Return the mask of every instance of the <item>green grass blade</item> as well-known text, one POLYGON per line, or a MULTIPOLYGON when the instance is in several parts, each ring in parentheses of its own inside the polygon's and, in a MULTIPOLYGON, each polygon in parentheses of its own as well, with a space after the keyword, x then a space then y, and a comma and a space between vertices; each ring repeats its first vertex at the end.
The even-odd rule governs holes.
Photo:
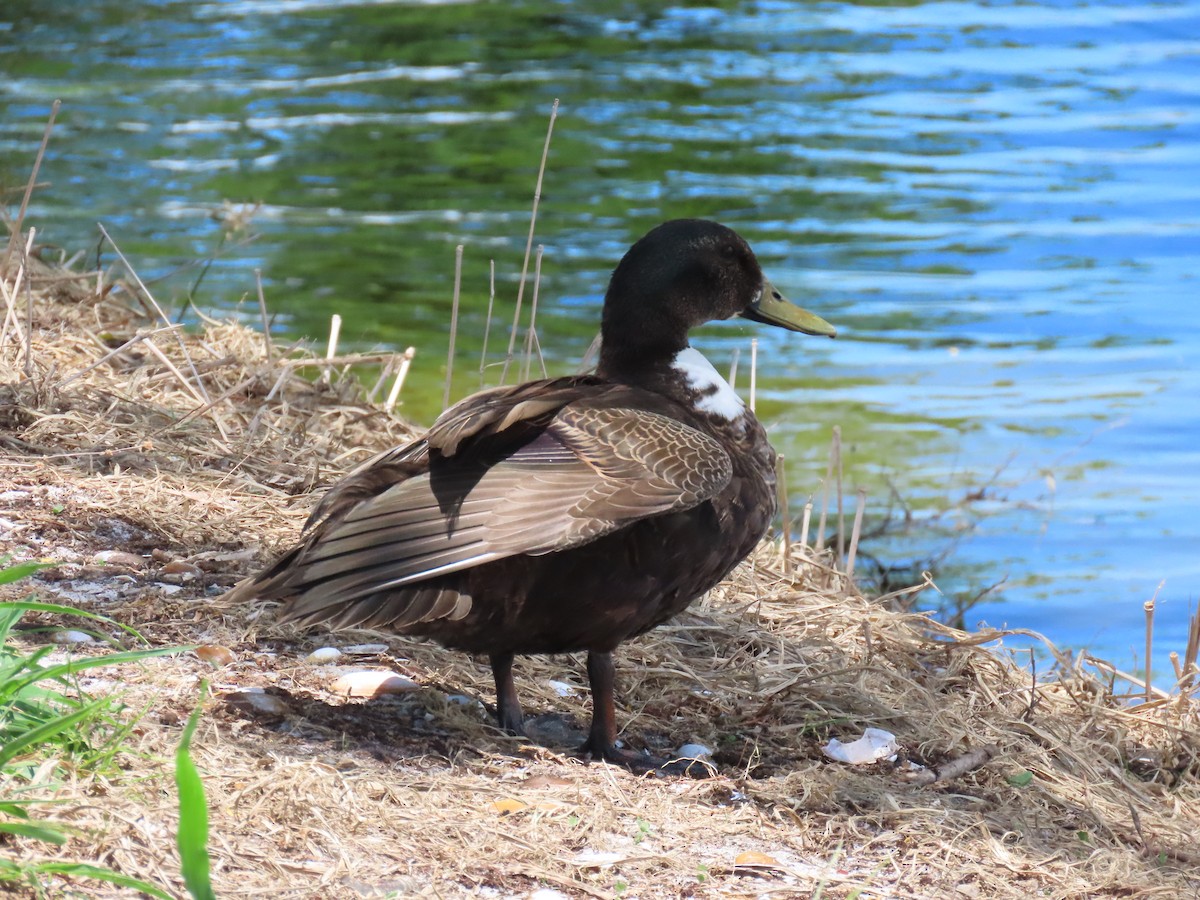
POLYGON ((55 735, 92 716, 107 700, 101 699, 30 730, 6 743, 0 750, 0 769, 23 752, 26 747, 39 746, 45 743, 55 735))
POLYGON ((48 679, 60 679, 88 669, 137 661, 149 658, 175 654, 186 651, 190 647, 171 647, 149 650, 127 651, 94 657, 79 657, 64 663, 29 672, 22 676, 12 678, 4 687, 6 693, 15 693, 36 682, 48 679))
POLYGON ((147 643, 146 639, 135 629, 104 615, 87 611, 73 606, 28 600, 6 602, 2 605, 6 609, 47 613, 71 616, 102 622, 120 629, 139 641, 147 643))
POLYGON ((41 570, 57 565, 57 563, 27 562, 0 569, 0 585, 12 583, 29 576, 41 570))
POLYGON ((137 890, 161 900, 176 900, 171 895, 160 888, 140 879, 134 878, 106 868, 83 863, 57 862, 46 862, 29 865, 25 870, 38 874, 55 874, 79 878, 87 878, 137 890))
POLYGON ((10 605, 6 603, 0 605, 0 644, 6 642, 12 627, 19 619, 24 611, 17 609, 12 609, 10 605))
POLYGON ((54 826, 30 822, 0 822, 0 834, 8 834, 31 838, 37 840, 60 845, 66 843, 68 837, 60 830, 54 826))
MULTIPOLYGON (((216 900, 210 879, 210 861, 207 849, 209 827, 207 806, 203 784, 196 767, 190 756, 190 745, 203 705, 202 701, 191 714, 177 751, 175 775, 179 799, 180 817, 177 838, 183 878, 190 894, 196 900, 216 900)), ((207 682, 201 685, 201 697, 207 692, 207 682)))

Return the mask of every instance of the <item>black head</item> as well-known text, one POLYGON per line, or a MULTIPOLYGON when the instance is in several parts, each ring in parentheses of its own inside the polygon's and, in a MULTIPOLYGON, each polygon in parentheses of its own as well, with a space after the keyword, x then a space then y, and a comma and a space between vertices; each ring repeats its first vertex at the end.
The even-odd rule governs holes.
POLYGON ((635 356, 641 359, 668 358, 687 346, 687 331, 702 324, 739 315, 806 333, 833 335, 834 329, 818 317, 792 305, 765 279, 755 255, 744 239, 731 229, 712 221, 693 219, 672 220, 654 228, 632 246, 615 269, 605 299, 602 323, 601 369, 618 356, 635 356))

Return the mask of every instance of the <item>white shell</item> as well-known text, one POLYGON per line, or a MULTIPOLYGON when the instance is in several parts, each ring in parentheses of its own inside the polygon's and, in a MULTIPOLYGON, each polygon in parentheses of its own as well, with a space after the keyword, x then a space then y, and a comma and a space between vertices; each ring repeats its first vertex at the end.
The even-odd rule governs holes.
POLYGON ((745 411, 745 404, 730 385, 725 381, 709 361, 696 349, 689 347, 677 352, 671 366, 684 377, 689 387, 698 394, 695 404, 697 410, 732 421, 741 418, 745 411))
POLYGON ((385 653, 388 649, 388 645, 380 643, 369 643, 344 646, 343 650, 346 654, 357 655, 375 655, 385 653))
POLYGON ((242 691, 233 692, 223 695, 222 699, 226 704, 239 711, 247 714, 274 717, 286 715, 290 707, 282 700, 274 695, 268 694, 260 687, 253 687, 242 691))
POLYGON ((51 636, 54 643, 60 644, 91 643, 95 642, 94 637, 86 632, 75 630, 64 630, 55 632, 51 636))
POLYGON ((408 678, 392 672, 381 670, 363 670, 348 672, 340 676, 330 687, 333 692, 344 696, 357 697, 372 697, 388 694, 403 693, 420 689, 420 685, 408 678))

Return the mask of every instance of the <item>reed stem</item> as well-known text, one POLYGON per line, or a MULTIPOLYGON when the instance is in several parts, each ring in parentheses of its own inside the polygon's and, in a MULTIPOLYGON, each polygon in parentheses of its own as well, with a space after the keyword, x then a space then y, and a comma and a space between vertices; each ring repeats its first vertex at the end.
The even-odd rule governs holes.
POLYGON ((254 271, 258 303, 263 330, 265 360, 269 365, 273 360, 273 344, 270 331, 270 321, 266 304, 261 269, 256 267, 254 271))
POLYGON ((38 173, 45 154, 57 114, 61 106, 61 99, 55 99, 52 104, 51 109, 26 187, 22 199, 9 241, 6 248, 3 260, 0 264, 0 273, 6 271, 9 260, 14 249, 19 243, 22 226, 35 185, 38 173))
POLYGON ((839 561, 844 561, 845 539, 845 526, 843 482, 842 443, 840 426, 834 425, 833 430, 833 454, 836 462, 837 536, 837 557, 839 561))
POLYGON ((1145 616, 1145 660, 1146 680, 1145 701, 1150 702, 1151 698, 1152 662, 1154 615, 1157 597, 1165 583, 1163 579, 1159 584, 1150 600, 1146 601, 1143 605, 1145 616))
POLYGON ((776 483, 778 502, 781 515, 782 546, 783 552, 783 567, 785 574, 790 574, 792 570, 791 555, 791 534, 785 458, 784 454, 778 454, 776 461, 776 483))
POLYGON ((495 293, 495 259, 490 259, 489 264, 489 295, 483 342, 480 359, 479 375, 480 379, 480 389, 484 387, 487 352, 488 340, 493 316, 495 293))
POLYGON ((856 557, 865 510, 867 491, 863 488, 859 488, 857 492, 857 504, 846 567, 846 575, 852 579, 854 574, 856 557))
POLYGON ((325 362, 320 380, 323 384, 329 384, 331 379, 332 360, 335 358, 342 324, 342 317, 336 313, 331 316, 331 323, 325 362))
MULTIPOLYGON (((540 277, 544 251, 544 245, 538 245, 535 260, 534 285, 529 324, 526 333, 521 373, 521 380, 526 382, 529 378, 532 357, 536 340, 536 319, 540 286, 540 277)), ((540 342, 537 349, 540 357, 540 342)), ((541 366, 545 372, 544 360, 541 366)))
POLYGON ((463 252, 464 246, 460 244, 455 247, 455 270, 452 301, 450 332, 442 409, 445 410, 449 406, 453 372, 453 368, 459 312, 463 252))
POLYGON ((750 389, 749 390, 749 405, 751 412, 755 412, 756 406, 757 363, 758 347, 758 338, 752 338, 751 343, 750 389))
POLYGON ((407 375, 416 349, 410 346, 404 352, 401 357, 398 371, 384 407, 386 412, 391 413, 397 404, 398 397, 407 375))
POLYGON ((519 329, 520 314, 524 289, 528 271, 528 266, 532 248, 538 208, 541 196, 545 169, 554 126, 560 101, 556 98, 553 103, 535 187, 530 224, 527 240, 512 327, 506 356, 500 379, 501 385, 505 382, 514 354, 516 337, 519 329))
MULTIPOLYGON (((34 372, 33 363, 33 335, 34 327, 32 281, 32 276, 29 265, 29 257, 35 240, 36 228, 30 227, 27 241, 23 248, 22 259, 22 264, 25 274, 27 324, 25 338, 24 367, 25 379, 32 380, 34 372)), ((14 300, 16 299, 14 290, 14 300)))

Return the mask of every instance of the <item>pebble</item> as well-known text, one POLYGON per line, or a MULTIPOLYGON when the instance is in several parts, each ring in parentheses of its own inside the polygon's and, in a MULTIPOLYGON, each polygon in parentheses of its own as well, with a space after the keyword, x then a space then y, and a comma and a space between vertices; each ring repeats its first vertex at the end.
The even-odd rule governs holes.
POLYGON ((54 632, 51 637, 53 642, 57 644, 78 644, 95 643, 95 638, 86 632, 75 630, 63 630, 54 632))
POLYGON ((234 654, 229 648, 218 645, 203 645, 196 648, 196 655, 204 661, 218 667, 228 665, 234 662, 236 658, 234 654))
POLYGON ((331 686, 332 691, 341 695, 352 697, 374 697, 387 694, 396 694, 419 690, 422 686, 407 677, 385 670, 359 670, 345 673, 335 680, 331 686))
POLYGON ((126 551, 114 550, 97 552, 93 558, 95 562, 106 565, 123 566, 133 568, 142 568, 146 563, 145 557, 126 551))
POLYGON ((332 663, 340 659, 343 654, 339 649, 332 647, 323 647, 310 652, 304 659, 305 662, 314 665, 323 665, 332 663))
POLYGON ((276 696, 265 692, 262 688, 251 688, 223 695, 222 699, 225 704, 232 709, 239 712, 264 718, 280 718, 287 714, 290 708, 287 703, 276 696))

